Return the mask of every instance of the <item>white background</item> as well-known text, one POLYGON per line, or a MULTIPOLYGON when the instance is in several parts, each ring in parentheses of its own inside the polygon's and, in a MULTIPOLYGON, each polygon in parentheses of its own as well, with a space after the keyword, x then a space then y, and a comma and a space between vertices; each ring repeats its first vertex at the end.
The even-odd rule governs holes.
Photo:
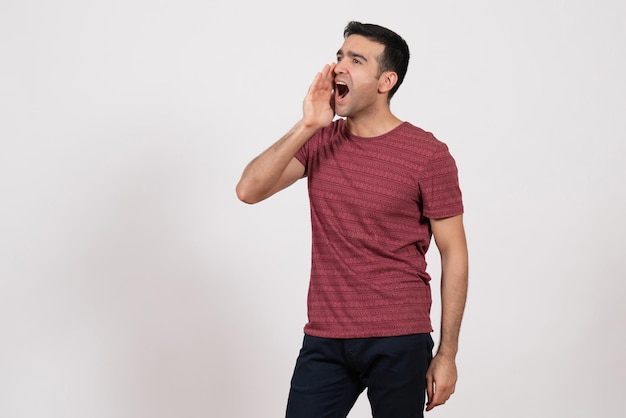
MULTIPOLYGON (((283 417, 291 372, 301 341, 309 267, 310 231, 306 185, 303 181, 260 204, 251 207, 236 200, 234 187, 245 164, 286 132, 299 119, 302 99, 315 73, 333 59, 348 20, 378 23, 399 32, 413 51, 408 76, 391 104, 397 116, 430 131, 448 144, 459 165, 471 259, 471 284, 458 361, 460 377, 456 393, 447 405, 427 414, 431 417, 621 417, 626 380, 625 301, 626 119, 626 3, 622 1, 316 1, 216 2, 193 0, 32 1, 2 0, 0 11, 0 416, 6 418, 41 417, 114 418, 283 417)), ((369 417, 367 401, 363 396, 349 417, 369 417)), ((429 256, 432 276, 439 278, 435 246, 429 256)))

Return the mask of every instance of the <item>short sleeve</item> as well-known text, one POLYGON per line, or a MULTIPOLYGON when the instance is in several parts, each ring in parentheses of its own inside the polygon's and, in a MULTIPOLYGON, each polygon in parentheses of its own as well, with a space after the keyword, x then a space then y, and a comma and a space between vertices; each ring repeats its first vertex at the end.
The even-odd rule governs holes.
POLYGON ((295 155, 295 157, 305 168, 305 176, 309 175, 308 174, 308 169, 309 163, 308 165, 309 146, 310 140, 309 140, 299 149, 295 155))
POLYGON ((315 164, 315 160, 319 160, 317 156, 322 143, 330 137, 336 124, 330 126, 319 130, 315 133, 312 136, 297 152, 294 157, 305 167, 305 172, 304 176, 307 177, 310 175, 310 167, 315 164))
POLYGON ((423 215, 431 219, 438 219, 445 218, 462 214, 464 209, 462 201, 462 195, 459 184, 458 175, 458 171, 455 160, 450 153, 446 145, 443 142, 436 150, 429 161, 426 165, 419 181, 419 189, 423 215))

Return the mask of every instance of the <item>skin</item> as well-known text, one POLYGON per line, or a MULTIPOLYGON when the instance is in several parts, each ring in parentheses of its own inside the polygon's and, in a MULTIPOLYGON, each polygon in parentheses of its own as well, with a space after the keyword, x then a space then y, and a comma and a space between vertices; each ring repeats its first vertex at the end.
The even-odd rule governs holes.
POLYGON ((442 302, 440 344, 427 372, 427 402, 426 411, 431 411, 434 407, 444 404, 450 397, 454 393, 457 379, 456 356, 458 349, 459 333, 466 300, 468 284, 468 253, 462 215, 436 220, 430 219, 434 239, 441 255, 441 294, 442 302))
MULTIPOLYGON (((403 122, 390 112, 388 93, 398 81, 397 73, 391 71, 379 72, 378 58, 384 50, 384 46, 359 35, 348 36, 337 54, 337 63, 327 64, 315 77, 303 102, 303 116, 286 134, 246 166, 236 187, 238 199, 250 204, 260 202, 292 184, 305 175, 305 167, 294 157, 297 152, 318 130, 331 124, 335 114, 346 118, 347 127, 352 134, 362 137, 374 137, 390 131, 403 122), (341 98, 335 88, 335 82, 343 82, 349 87, 349 93, 341 98)), ((459 333, 466 300, 468 279, 468 255, 462 215, 443 219, 431 219, 432 233, 441 256, 442 278, 441 287, 442 309, 440 344, 427 373, 427 411, 445 403, 454 392, 457 379, 456 355, 458 350, 459 333)))

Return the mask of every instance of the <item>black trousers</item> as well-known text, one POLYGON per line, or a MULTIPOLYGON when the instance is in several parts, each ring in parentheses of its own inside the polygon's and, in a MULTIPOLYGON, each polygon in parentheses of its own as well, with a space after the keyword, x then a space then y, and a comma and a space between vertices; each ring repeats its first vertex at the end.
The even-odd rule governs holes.
POLYGON ((374 418, 422 418, 425 404, 426 372, 432 359, 433 341, 430 334, 414 334, 405 336, 372 338, 342 339, 322 338, 305 335, 291 382, 286 414, 286 418, 345 418, 361 393, 366 388, 374 418))

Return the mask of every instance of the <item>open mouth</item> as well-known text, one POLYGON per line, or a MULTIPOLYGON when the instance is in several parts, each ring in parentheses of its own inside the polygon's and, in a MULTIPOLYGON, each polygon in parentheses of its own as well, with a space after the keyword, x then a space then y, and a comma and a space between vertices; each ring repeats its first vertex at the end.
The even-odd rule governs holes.
POLYGON ((335 85, 335 91, 339 98, 343 98, 348 94, 349 90, 348 86, 345 83, 341 82, 336 82, 335 85))

